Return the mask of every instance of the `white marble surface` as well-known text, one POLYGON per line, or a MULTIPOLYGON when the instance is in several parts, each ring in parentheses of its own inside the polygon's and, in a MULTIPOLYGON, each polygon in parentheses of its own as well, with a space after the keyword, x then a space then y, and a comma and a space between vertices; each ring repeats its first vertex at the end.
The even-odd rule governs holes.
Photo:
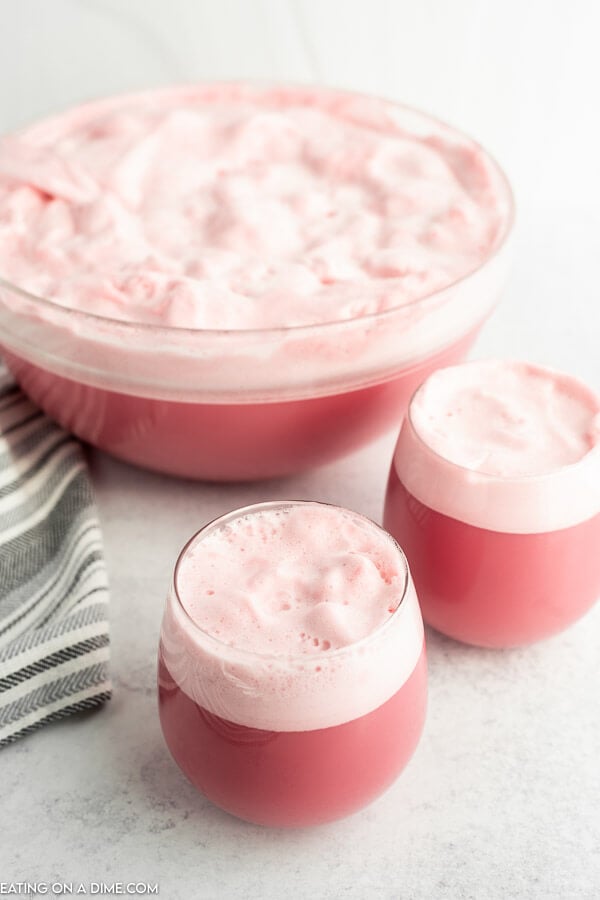
POLYGON ((526 650, 499 652, 476 650, 428 633, 430 701, 426 731, 412 763, 393 787, 371 807, 342 822, 311 830, 281 833, 243 824, 214 808, 188 784, 169 757, 159 731, 155 693, 155 652, 162 606, 175 554, 188 535, 207 519, 238 504, 266 497, 314 497, 346 504, 377 517, 392 443, 387 439, 341 463, 304 476, 263 485, 225 488, 179 482, 139 471, 94 452, 91 460, 105 531, 113 594, 112 605, 114 699, 101 711, 55 724, 2 751, 2 823, 0 879, 84 881, 143 880, 160 882, 161 896, 173 900, 193 898, 393 898, 399 900, 522 898, 526 900, 595 900, 600 882, 598 827, 600 720, 597 697, 600 607, 562 636, 526 650))
MULTIPOLYGON (((113 700, 101 711, 57 723, 1 752, 0 881, 157 881, 166 900, 347 898, 387 900, 595 900, 600 894, 600 607, 563 635, 527 650, 496 652, 474 650, 429 633, 430 704, 426 732, 413 761, 398 782, 374 805, 341 823, 302 832, 278 832, 245 825, 213 808, 186 782, 168 756, 159 731, 154 687, 156 645, 163 601, 177 550, 191 533, 215 514, 254 500, 282 497, 316 498, 340 503, 379 518, 394 435, 333 466, 290 479, 253 486, 215 486, 182 482, 139 471, 92 451, 90 458, 104 529, 112 587, 113 700)), ((0 129, 93 94, 198 77, 272 77, 321 81, 385 93, 425 107, 481 136, 507 165, 516 185, 521 215, 514 274, 505 300, 478 341, 474 354, 524 357, 570 370, 600 388, 600 312, 597 271, 600 243, 596 89, 600 74, 595 48, 600 6, 581 0, 566 4, 511 0, 496 5, 473 0, 407 2, 315 0, 169 0, 79 0, 24 0, 3 7, 3 49, 0 58, 0 129)))

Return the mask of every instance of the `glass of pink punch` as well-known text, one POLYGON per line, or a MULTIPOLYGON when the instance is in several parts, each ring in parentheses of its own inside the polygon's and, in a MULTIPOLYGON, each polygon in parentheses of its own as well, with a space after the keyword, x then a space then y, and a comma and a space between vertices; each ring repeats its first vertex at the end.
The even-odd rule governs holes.
POLYGON ((426 666, 422 619, 406 559, 394 540, 373 522, 347 510, 315 502, 285 501, 258 504, 225 515, 205 527, 182 549, 167 602, 160 639, 158 678, 160 716, 164 737, 174 759, 193 784, 217 805, 243 819, 271 826, 308 826, 345 816, 367 804, 391 784, 412 756, 422 731, 426 705, 426 666))
POLYGON ((526 363, 481 361, 441 370, 430 377, 413 397, 401 431, 390 472, 384 516, 385 527, 400 541, 409 559, 425 620, 437 630, 459 640, 492 648, 530 643, 560 631, 584 614, 600 594, 600 401, 587 386, 567 375, 526 363))

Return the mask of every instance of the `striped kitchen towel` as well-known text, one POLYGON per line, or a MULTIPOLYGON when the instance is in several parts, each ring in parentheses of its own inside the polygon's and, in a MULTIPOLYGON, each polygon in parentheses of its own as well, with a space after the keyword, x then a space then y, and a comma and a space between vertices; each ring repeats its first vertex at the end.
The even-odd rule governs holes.
POLYGON ((82 450, 77 441, 43 415, 17 387, 0 360, 0 747, 51 721, 80 710, 98 706, 110 697, 108 607, 108 590, 100 530, 82 450))

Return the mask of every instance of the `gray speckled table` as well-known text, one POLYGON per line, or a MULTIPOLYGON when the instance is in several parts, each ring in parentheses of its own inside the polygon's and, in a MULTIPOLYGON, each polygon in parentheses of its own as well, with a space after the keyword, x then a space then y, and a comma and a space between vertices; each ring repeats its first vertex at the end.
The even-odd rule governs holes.
POLYGON ((161 896, 173 900, 192 898, 400 898, 404 900, 513 898, 596 898, 599 888, 600 719, 597 702, 600 607, 562 636, 524 651, 476 651, 429 632, 430 706, 425 734, 413 761, 395 785, 371 807, 340 823, 301 832, 277 832, 243 824, 214 808, 188 784, 169 757, 159 731, 154 687, 156 642, 164 597, 177 549, 201 522, 235 505, 268 496, 314 497, 347 504, 377 517, 392 443, 387 439, 339 464, 296 479, 243 487, 192 485, 145 473, 93 453, 91 460, 105 531, 112 586, 114 700, 101 711, 55 724, 1 752, 3 825, 0 880, 81 881, 159 881, 161 896))

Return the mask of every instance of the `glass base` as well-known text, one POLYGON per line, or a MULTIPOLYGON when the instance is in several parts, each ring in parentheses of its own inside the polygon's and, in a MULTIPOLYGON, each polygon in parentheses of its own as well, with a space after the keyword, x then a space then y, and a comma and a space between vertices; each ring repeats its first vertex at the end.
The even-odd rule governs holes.
POLYGON ((594 603, 600 594, 600 515, 569 528, 536 534, 516 534, 491 531, 464 523, 427 507, 408 492, 392 467, 389 480, 384 515, 384 527, 395 537, 407 556, 425 621, 435 629, 457 640, 486 647, 508 647, 532 643, 561 631, 581 617, 594 603))
POLYGON ((373 712, 338 726, 308 731, 290 732, 263 731, 226 721, 202 708, 186 695, 174 681, 160 654, 158 677, 160 719, 166 742, 174 759, 193 784, 218 806, 244 820, 263 825, 285 827, 315 825, 343 817, 365 806, 387 788, 407 764, 417 745, 423 728, 426 708, 426 659, 424 646, 415 669, 399 691, 373 712))

